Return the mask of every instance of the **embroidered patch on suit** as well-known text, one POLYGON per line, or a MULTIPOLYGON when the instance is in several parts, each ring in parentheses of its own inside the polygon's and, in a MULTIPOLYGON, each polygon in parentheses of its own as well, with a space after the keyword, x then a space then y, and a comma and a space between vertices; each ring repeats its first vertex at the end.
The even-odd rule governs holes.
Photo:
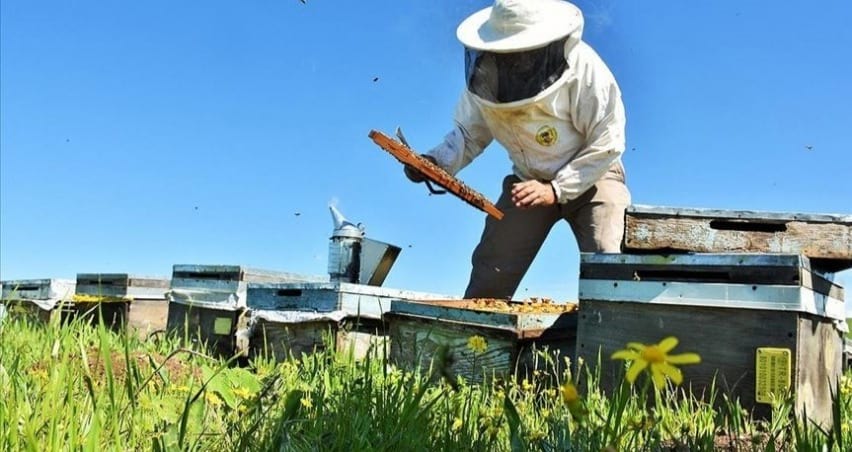
POLYGON ((539 145, 546 146, 550 146, 556 143, 558 139, 558 135, 557 130, 553 127, 549 125, 545 125, 538 129, 535 138, 539 145))

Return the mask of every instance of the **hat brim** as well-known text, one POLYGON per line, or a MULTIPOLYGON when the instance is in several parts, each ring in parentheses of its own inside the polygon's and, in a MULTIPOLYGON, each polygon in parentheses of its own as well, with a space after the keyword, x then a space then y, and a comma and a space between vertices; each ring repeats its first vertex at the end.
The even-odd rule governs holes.
POLYGON ((578 8, 570 3, 561 1, 541 2, 550 10, 541 15, 546 20, 533 27, 527 28, 518 32, 508 33, 496 29, 490 25, 489 18, 491 14, 492 7, 488 7, 473 14, 464 20, 457 28, 457 38, 466 47, 480 50, 496 52, 509 52, 527 50, 540 47, 561 38, 567 36, 581 27, 583 22, 582 13, 578 8))

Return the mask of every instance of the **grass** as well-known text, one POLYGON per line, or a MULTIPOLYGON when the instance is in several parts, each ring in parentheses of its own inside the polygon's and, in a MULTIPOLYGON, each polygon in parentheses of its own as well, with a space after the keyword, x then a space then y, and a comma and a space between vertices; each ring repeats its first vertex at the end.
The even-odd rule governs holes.
POLYGON ((745 450, 852 450, 852 380, 847 374, 837 391, 834 428, 825 430, 793 416, 790 401, 778 401, 772 421, 754 421, 726 394, 712 394, 715 405, 694 399, 677 386, 657 391, 642 376, 635 386, 625 383, 608 397, 597 389, 597 377, 582 366, 578 374, 541 372, 526 380, 476 385, 460 379, 451 386, 428 372, 405 372, 392 366, 381 354, 357 362, 346 353, 320 352, 279 363, 259 358, 240 368, 232 361, 211 358, 188 342, 166 337, 147 341, 75 321, 63 327, 9 317, 0 326, 0 386, 6 394, 0 400, 0 447, 4 450, 297 450, 424 450, 514 451, 519 450, 712 450, 722 447, 745 450), (583 389, 576 400, 561 390, 573 382, 583 389))

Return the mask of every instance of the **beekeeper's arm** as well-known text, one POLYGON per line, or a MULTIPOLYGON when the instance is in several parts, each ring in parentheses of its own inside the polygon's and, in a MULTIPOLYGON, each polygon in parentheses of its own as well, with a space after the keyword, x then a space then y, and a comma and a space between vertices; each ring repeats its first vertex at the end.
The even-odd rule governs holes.
POLYGON ((577 153, 575 158, 559 170, 555 178, 551 183, 559 203, 564 203, 576 198, 593 186, 607 171, 612 164, 622 155, 625 149, 625 114, 620 91, 614 78, 608 69, 599 60, 582 65, 578 68, 581 72, 572 93, 569 114, 574 127, 586 137, 584 148, 577 153))
POLYGON ((483 152, 493 139, 492 135, 482 117, 479 109, 473 102, 469 93, 465 90, 456 108, 455 117, 455 127, 445 137, 443 142, 425 154, 434 158, 437 164, 451 174, 455 175, 483 152))

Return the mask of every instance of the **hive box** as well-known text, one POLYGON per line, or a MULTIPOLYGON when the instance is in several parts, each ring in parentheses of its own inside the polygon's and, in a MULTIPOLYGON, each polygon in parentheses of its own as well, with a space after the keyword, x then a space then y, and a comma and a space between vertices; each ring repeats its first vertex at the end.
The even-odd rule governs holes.
POLYGON ((342 351, 353 351, 356 358, 364 357, 369 350, 380 351, 386 346, 386 328, 383 322, 383 315, 390 310, 392 300, 428 300, 447 299, 447 295, 441 295, 341 282, 299 282, 295 283, 262 284, 254 283, 248 286, 249 328, 248 336, 250 355, 270 353, 279 361, 291 354, 296 356, 323 348, 330 343, 342 351))
POLYGON ((55 319, 66 321, 73 317, 75 313, 72 307, 72 299, 75 289, 75 282, 67 279, 27 279, 25 280, 8 280, 0 282, 0 299, 7 315, 22 315, 45 322, 49 322, 55 319))
MULTIPOLYGON (((529 377, 536 370, 561 373, 567 358, 573 357, 576 341, 577 312, 548 313, 538 312, 504 312, 478 308, 472 300, 412 301, 395 300, 387 317, 391 342, 391 361, 404 368, 426 371, 432 367, 435 372, 451 378, 461 376, 470 381, 480 382, 491 377, 505 378, 516 376, 520 378, 529 377), (469 347, 469 341, 474 335, 485 339, 486 349, 480 352, 469 347), (547 349, 551 359, 550 365, 537 352, 547 349)), ((510 302, 515 307, 522 303, 510 302)))
POLYGON ((824 425, 831 423, 831 393, 841 373, 845 309, 843 303, 843 289, 812 270, 808 258, 797 255, 737 254, 648 255, 581 254, 579 289, 580 307, 577 353, 588 365, 595 366, 600 352, 603 388, 612 388, 621 378, 624 363, 610 359, 613 352, 625 348, 628 342, 655 343, 668 336, 676 336, 681 344, 671 353, 694 352, 702 356, 701 364, 682 366, 685 382, 698 395, 715 379, 717 389, 736 398, 758 417, 769 417, 771 395, 791 392, 795 395, 797 411, 824 425))
POLYGON ((327 280, 327 277, 306 276, 289 273, 257 269, 236 265, 174 265, 170 289, 167 294, 169 303, 167 329, 171 332, 190 339, 203 342, 213 351, 222 356, 232 356, 236 351, 236 330, 246 311, 247 286, 251 283, 273 283, 327 280))
POLYGON ((81 273, 77 275, 76 288, 75 307, 79 315, 89 318, 94 323, 103 320, 107 326, 117 330, 129 325, 141 331, 152 331, 165 329, 168 304, 165 294, 170 285, 169 279, 161 277, 149 277, 120 273, 81 273))

